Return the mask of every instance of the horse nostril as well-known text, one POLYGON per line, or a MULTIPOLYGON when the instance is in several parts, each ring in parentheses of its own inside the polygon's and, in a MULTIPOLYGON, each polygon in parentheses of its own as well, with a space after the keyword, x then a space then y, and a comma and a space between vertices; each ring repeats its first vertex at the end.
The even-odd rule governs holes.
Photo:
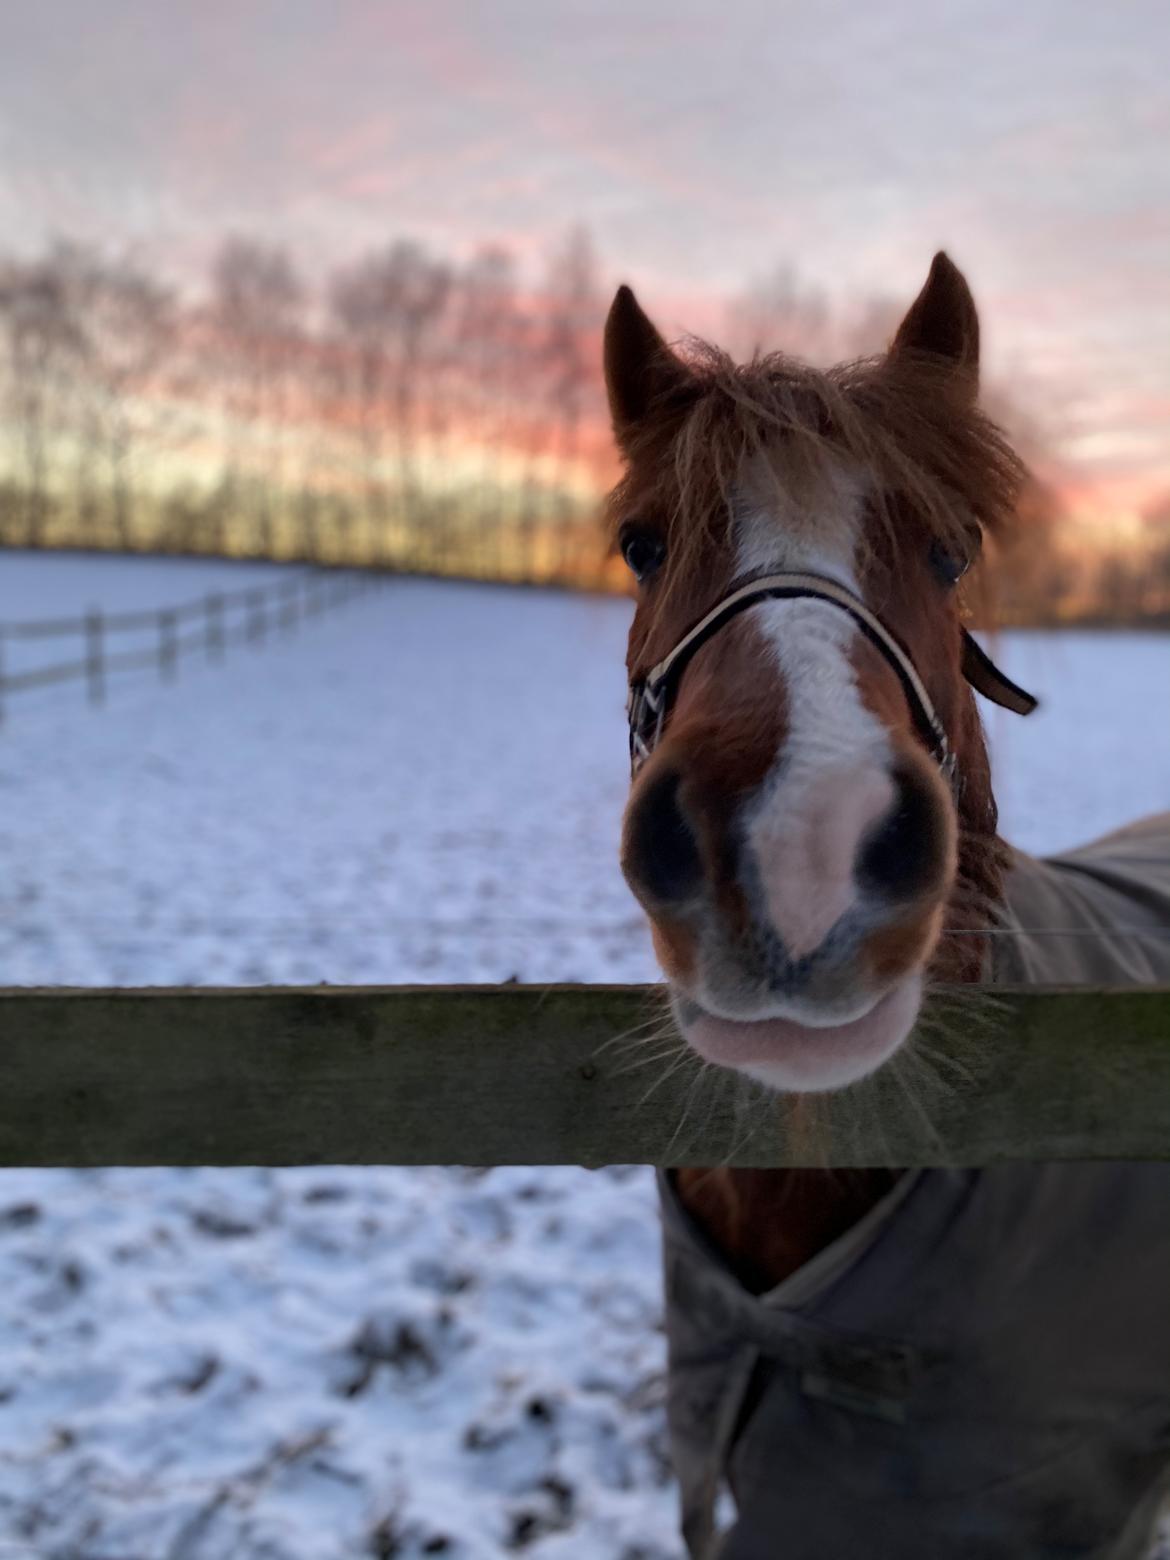
POLYGON ((931 787, 914 769, 899 767, 892 774, 896 794, 890 809, 863 841, 856 863, 857 883, 895 901, 913 898, 935 885, 946 857, 946 829, 931 787))
POLYGON ((637 888, 657 900, 673 901, 688 897, 702 879, 702 865, 695 837, 681 807, 679 796, 681 778, 677 772, 667 771, 646 786, 637 800, 627 821, 623 866, 627 876, 637 888))

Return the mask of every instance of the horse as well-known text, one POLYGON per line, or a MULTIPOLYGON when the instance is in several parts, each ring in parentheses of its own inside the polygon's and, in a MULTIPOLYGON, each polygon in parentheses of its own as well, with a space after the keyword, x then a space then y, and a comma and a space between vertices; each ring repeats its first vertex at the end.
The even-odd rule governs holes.
MULTIPOLYGON (((930 983, 1167 981, 1170 964, 1170 813, 1058 858, 1037 861, 1002 841, 976 692, 1024 716, 1036 702, 998 669, 963 625, 968 570, 1013 523, 1026 473, 1008 438, 980 406, 978 313, 962 272, 941 252, 884 354, 822 371, 777 353, 739 365, 705 342, 670 347, 625 285, 615 295, 604 332, 604 381, 623 474, 606 501, 610 535, 635 580, 628 647, 631 784, 621 835, 621 869, 647 917, 680 1040, 701 1059, 788 1097, 838 1093, 888 1065, 909 1045, 930 983)), ((1042 1560, 1143 1555, 1170 1470, 1170 1166, 1019 1163, 970 1171, 661 1169, 670 1435, 685 1543, 692 1560, 824 1560, 843 1555, 912 1560, 1042 1560)))

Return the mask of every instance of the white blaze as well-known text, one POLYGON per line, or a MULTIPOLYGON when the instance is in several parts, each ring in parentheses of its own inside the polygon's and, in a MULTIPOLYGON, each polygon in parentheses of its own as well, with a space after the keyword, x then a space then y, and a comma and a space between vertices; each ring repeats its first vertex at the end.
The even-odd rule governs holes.
MULTIPOLYGON (((746 844, 756 861, 773 925, 794 958, 814 950, 856 897, 853 873, 858 845, 870 826, 886 813, 896 793, 889 775, 891 750, 886 727, 864 704, 850 656, 857 629, 850 616, 831 604, 805 599, 765 601, 748 610, 751 622, 763 638, 783 688, 787 731, 762 791, 745 818, 746 844)), ((769 491, 766 507, 754 508, 738 518, 737 572, 807 571, 822 574, 859 594, 855 570, 863 494, 844 476, 817 494, 816 514, 780 492, 769 491)))

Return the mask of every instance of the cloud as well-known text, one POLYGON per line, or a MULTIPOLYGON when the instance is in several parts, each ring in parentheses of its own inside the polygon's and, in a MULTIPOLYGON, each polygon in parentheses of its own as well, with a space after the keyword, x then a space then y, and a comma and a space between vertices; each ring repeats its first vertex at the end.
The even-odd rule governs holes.
POLYGON ((590 225, 608 262, 637 281, 669 326, 713 329, 721 296, 785 258, 834 297, 913 296, 934 247, 947 246, 971 274, 983 311, 993 372, 1025 372, 1042 400, 1079 409, 1066 454, 1090 470, 1128 461, 1152 470, 1169 423, 1153 377, 1170 358, 1170 169, 1163 67, 1170 27, 1164 7, 1071 12, 1060 0, 956 10, 921 0, 779 8, 732 0, 713 11, 707 0, 596 0, 587 7, 530 0, 403 0, 391 6, 363 0, 160 7, 145 0, 59 0, 51 7, 8 8, 0 22, 0 217, 11 244, 28 247, 59 231, 153 246, 195 266, 224 228, 259 230, 324 263, 406 231, 465 254, 482 238, 506 238, 535 267, 555 233, 573 221, 590 225))

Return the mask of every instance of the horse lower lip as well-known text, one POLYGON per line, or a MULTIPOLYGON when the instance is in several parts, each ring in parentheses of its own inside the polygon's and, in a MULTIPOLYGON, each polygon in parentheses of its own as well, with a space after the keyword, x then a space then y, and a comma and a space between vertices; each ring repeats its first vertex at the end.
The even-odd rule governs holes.
POLYGON ((787 1087, 832 1087, 863 1075, 883 1062, 905 1038, 916 1015, 919 998, 917 982, 907 981, 892 989, 861 1017, 839 1025, 815 1028, 782 1018, 742 1021, 721 1019, 689 1003, 682 1024, 687 1042, 705 1059, 719 1065, 742 1069, 782 1067, 787 1087))

